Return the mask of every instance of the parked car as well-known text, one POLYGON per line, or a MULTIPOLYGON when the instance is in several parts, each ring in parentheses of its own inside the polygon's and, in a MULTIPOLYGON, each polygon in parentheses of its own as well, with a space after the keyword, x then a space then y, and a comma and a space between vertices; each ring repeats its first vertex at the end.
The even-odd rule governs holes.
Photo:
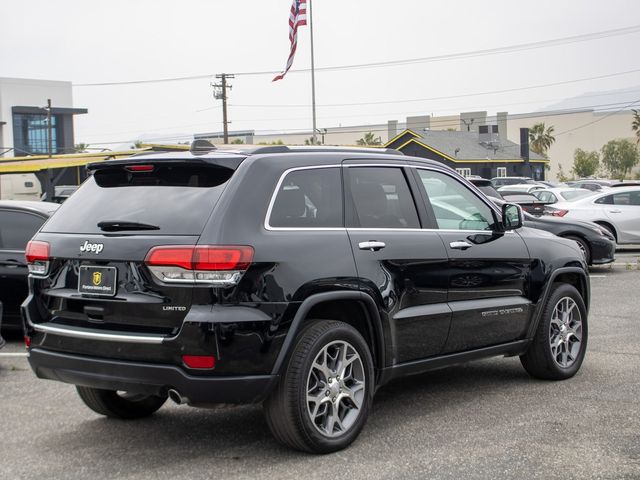
POLYGON ((507 185, 526 184, 537 184, 537 182, 531 178, 527 177, 495 177, 491 179, 492 185, 496 188, 507 185))
POLYGON ((17 330, 22 328, 20 313, 20 305, 28 295, 27 266, 25 259, 25 249, 28 242, 59 205, 51 203, 32 201, 17 201, 8 200, 0 202, 0 300, 3 304, 4 314, 1 328, 17 330))
POLYGON ((546 186, 538 184, 516 184, 512 185, 508 185, 502 186, 497 188, 498 192, 505 191, 513 192, 517 192, 532 193, 539 190, 543 190, 547 188, 546 186))
MULTIPOLYGON (((549 232, 555 235, 575 241, 585 256, 586 261, 590 265, 597 265, 610 263, 615 260, 616 243, 614 238, 608 230, 592 222, 585 222, 577 220, 570 220, 546 216, 536 217, 525 212, 523 225, 530 228, 535 228, 549 232)), ((491 200, 500 207, 506 202, 500 199, 492 198, 491 200)))
POLYGON ((583 179, 567 183, 572 187, 587 189, 593 191, 600 191, 609 188, 612 182, 607 180, 589 179, 583 179))
POLYGON ((593 191, 587 189, 567 187, 568 188, 551 188, 532 192, 533 195, 546 204, 553 204, 559 202, 568 202, 594 195, 593 191))
POLYGON ((30 366, 39 377, 75 384, 83 403, 101 415, 130 419, 152 415, 168 399, 198 407, 221 403, 264 402, 267 423, 276 438, 292 448, 321 454, 341 449, 355 440, 369 415, 376 390, 392 379, 487 356, 519 355, 524 368, 535 378, 559 380, 573 376, 579 369, 587 348, 587 314, 590 301, 588 267, 576 243, 536 229, 522 228, 521 208, 507 203, 500 210, 458 173, 438 162, 375 149, 270 146, 246 152, 174 152, 89 164, 92 175, 59 209, 29 243, 26 254, 30 272, 31 295, 23 307, 30 366))
POLYGON ((545 207, 545 214, 565 218, 582 220, 594 222, 610 231, 618 244, 631 244, 640 243, 640 187, 636 186, 629 187, 619 187, 607 190, 573 202, 559 202, 551 206, 545 207))
POLYGON ((493 186, 490 180, 484 179, 467 178, 470 182, 478 188, 481 192, 490 197, 495 198, 501 199, 503 198, 493 186))
POLYGON ((499 190, 498 193, 508 202, 517 204, 526 212, 535 216, 539 216, 543 214, 545 205, 544 203, 531 193, 503 190, 499 190))
POLYGON ((640 181, 622 181, 620 182, 612 183, 609 188, 615 188, 633 186, 640 186, 640 181))

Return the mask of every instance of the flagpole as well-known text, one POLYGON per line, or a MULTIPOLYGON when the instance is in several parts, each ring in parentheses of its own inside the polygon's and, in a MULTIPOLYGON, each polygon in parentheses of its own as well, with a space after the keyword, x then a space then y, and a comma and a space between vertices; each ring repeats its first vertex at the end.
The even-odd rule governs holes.
POLYGON ((311 63, 312 103, 312 115, 313 131, 312 140, 315 145, 317 141, 316 111, 315 88, 315 79, 314 56, 313 30, 312 9, 312 0, 308 0, 309 8, 309 16, 310 36, 311 58, 311 63))

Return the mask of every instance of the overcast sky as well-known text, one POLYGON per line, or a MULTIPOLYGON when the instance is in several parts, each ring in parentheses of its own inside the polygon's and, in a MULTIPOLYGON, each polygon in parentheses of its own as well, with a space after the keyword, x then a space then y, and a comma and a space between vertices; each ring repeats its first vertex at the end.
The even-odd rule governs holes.
MULTIPOLYGON (((0 30, 0 76, 72 81, 76 84, 157 79, 221 73, 276 71, 284 67, 289 49, 287 21, 291 0, 112 0, 101 2, 82 0, 1 0, 3 21, 0 30)), ((525 112, 538 110, 568 97, 625 88, 636 88, 640 100, 640 72, 513 92, 473 95, 478 93, 570 81, 640 69, 640 32, 606 38, 501 54, 397 66, 316 72, 317 127, 375 124, 392 119, 403 121, 407 115, 455 113, 470 110, 525 112)), ((540 0, 533 2, 506 0, 474 1, 380 0, 355 1, 313 0, 313 12, 316 68, 427 57, 503 47, 640 25, 640 2, 636 0, 540 0)), ((89 108, 89 114, 76 117, 76 142, 126 142, 140 137, 157 138, 223 130, 220 102, 213 99, 209 78, 195 80, 133 85, 74 87, 74 106, 89 108)), ((230 83, 230 130, 284 131, 311 130, 310 73, 291 71, 283 81, 271 83, 272 75, 239 75, 230 83)), ((293 70, 310 67, 309 27, 301 27, 293 70)), ((584 104, 603 105, 615 100, 602 96, 584 96, 584 104)))

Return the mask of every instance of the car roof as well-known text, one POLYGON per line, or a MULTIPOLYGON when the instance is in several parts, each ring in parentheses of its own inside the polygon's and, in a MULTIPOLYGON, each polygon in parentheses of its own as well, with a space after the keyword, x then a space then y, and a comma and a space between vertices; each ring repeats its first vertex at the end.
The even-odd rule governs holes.
POLYGON ((440 162, 420 157, 406 156, 397 150, 381 148, 322 146, 283 146, 277 145, 241 150, 216 149, 203 152, 184 151, 180 152, 158 152, 137 154, 127 158, 90 163, 86 166, 90 170, 94 170, 112 166, 127 165, 134 163, 185 161, 218 165, 236 170, 245 159, 252 158, 256 160, 264 157, 269 158, 275 156, 282 158, 299 158, 302 154, 310 156, 310 161, 317 162, 322 159, 327 162, 343 161, 347 155, 349 160, 371 160, 377 162, 391 161, 397 164, 399 162, 416 163, 448 169, 449 168, 440 162))
POLYGON ((542 190, 538 190, 539 192, 548 191, 554 193, 561 193, 569 191, 582 191, 589 192, 594 195, 594 192, 590 190, 582 188, 576 187, 554 187, 552 188, 546 188, 542 190))
POLYGON ((30 211, 34 213, 45 214, 43 215, 49 216, 59 208, 60 204, 49 202, 32 201, 14 200, 2 200, 0 203, 0 209, 13 209, 26 211, 30 211))

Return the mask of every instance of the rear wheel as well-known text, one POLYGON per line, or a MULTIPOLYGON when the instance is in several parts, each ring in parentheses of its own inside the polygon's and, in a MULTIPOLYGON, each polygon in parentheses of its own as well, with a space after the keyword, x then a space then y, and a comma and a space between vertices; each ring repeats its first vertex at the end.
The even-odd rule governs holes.
POLYGON ((311 324, 299 335, 283 376, 278 386, 265 403, 265 413, 270 430, 280 442, 294 449, 315 453, 328 453, 345 448, 355 440, 366 422, 373 396, 373 362, 368 346, 360 333, 348 324, 335 321, 319 321, 311 324))
POLYGON ((132 394, 125 392, 98 389, 81 386, 76 386, 77 391, 81 399, 90 409, 99 414, 114 418, 127 419, 134 419, 146 417, 154 413, 166 402, 166 398, 157 396, 136 394, 132 394))
POLYGON ((523 366, 528 373, 534 377, 543 379, 560 380, 569 378, 576 374, 582 363, 585 355, 588 335, 587 316, 585 305, 580 293, 572 285, 561 283, 552 285, 552 293, 545 306, 534 339, 526 353, 520 357, 523 366))

